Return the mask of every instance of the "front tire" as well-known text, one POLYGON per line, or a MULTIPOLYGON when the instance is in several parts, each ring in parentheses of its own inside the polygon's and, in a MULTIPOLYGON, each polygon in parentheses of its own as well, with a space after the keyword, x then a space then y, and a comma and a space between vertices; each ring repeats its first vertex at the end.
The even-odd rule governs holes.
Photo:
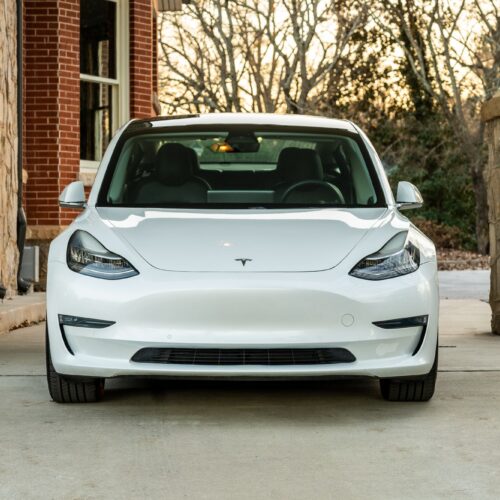
POLYGON ((435 391, 435 387, 437 375, 438 363, 438 351, 436 347, 435 360, 430 372, 423 376, 419 377, 389 378, 380 380, 380 387, 383 398, 388 401, 411 402, 422 402, 429 401, 432 397, 435 391))
POLYGON ((60 403, 85 403, 96 402, 102 399, 104 391, 104 379, 98 378, 89 378, 82 381, 67 379, 56 372, 52 363, 48 333, 48 329, 46 327, 46 363, 48 388, 50 395, 55 402, 60 403))

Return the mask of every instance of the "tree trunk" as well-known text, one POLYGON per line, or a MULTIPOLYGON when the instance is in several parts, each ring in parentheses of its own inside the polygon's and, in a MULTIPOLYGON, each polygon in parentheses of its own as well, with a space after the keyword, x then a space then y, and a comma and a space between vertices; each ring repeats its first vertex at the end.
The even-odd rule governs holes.
POLYGON ((484 162, 475 160, 472 165, 472 180, 476 205, 476 212, 475 216, 476 222, 477 251, 484 255, 488 254, 489 248, 489 235, 488 212, 488 205, 487 188, 483 170, 484 162))
POLYGON ((488 254, 490 245, 489 236, 488 211, 488 190, 485 172, 485 161, 486 157, 484 147, 486 142, 485 131, 485 125, 481 122, 477 130, 472 132, 463 127, 463 119, 455 120, 454 127, 457 140, 460 144, 470 167, 471 178, 475 201, 475 219, 476 245, 477 251, 484 255, 488 254))
POLYGON ((16 0, 4 0, 3 7, 0 11, 0 150, 0 284, 7 288, 7 296, 15 294, 17 286, 18 251, 16 243, 17 235, 17 192, 18 188, 17 155, 18 140, 17 133, 17 95, 16 32, 16 0))

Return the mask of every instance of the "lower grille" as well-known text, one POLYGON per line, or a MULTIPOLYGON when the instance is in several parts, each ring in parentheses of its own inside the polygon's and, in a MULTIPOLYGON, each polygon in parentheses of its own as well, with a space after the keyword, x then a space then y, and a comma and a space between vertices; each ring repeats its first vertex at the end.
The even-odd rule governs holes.
POLYGON ((278 349, 201 349, 167 348, 143 348, 132 357, 131 361, 141 363, 151 363, 197 365, 311 365, 355 362, 356 358, 351 352, 343 348, 316 348, 278 349))

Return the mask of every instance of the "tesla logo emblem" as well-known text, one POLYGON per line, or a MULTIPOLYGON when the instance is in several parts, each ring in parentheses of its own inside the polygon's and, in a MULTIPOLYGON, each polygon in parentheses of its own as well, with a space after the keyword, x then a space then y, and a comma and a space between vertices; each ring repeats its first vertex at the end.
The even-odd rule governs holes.
POLYGON ((252 260, 253 259, 245 258, 237 258, 239 259, 235 259, 235 261, 240 261, 244 268, 244 266, 245 266, 247 262, 251 262, 252 260))

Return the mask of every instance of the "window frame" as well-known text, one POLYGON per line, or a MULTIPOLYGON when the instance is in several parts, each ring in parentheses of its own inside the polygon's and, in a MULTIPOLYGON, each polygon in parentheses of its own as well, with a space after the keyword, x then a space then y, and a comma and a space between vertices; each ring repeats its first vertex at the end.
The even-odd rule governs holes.
MULTIPOLYGON (((115 28, 116 38, 115 44, 116 78, 110 78, 80 73, 79 82, 84 82, 110 85, 112 90, 112 112, 111 130, 113 135, 119 127, 130 119, 130 113, 129 94, 130 90, 129 79, 129 0, 103 0, 116 4, 116 16, 115 20, 116 24, 115 28)), ((88 160, 80 158, 80 174, 86 175, 91 174, 95 175, 101 160, 88 160)))

